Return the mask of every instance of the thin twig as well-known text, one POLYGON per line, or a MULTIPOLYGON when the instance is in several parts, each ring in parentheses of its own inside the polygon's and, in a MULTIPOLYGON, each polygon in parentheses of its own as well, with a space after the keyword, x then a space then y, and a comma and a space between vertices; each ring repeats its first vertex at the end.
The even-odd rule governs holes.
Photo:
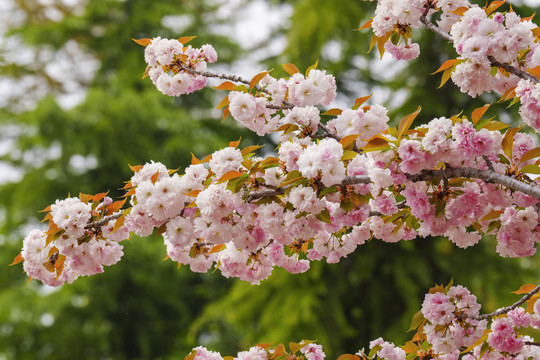
POLYGON ((85 226, 85 229, 96 229, 101 227, 105 225, 109 222, 113 220, 115 220, 119 218, 123 215, 122 213, 118 213, 113 215, 107 216, 97 221, 93 222, 90 223, 85 226))

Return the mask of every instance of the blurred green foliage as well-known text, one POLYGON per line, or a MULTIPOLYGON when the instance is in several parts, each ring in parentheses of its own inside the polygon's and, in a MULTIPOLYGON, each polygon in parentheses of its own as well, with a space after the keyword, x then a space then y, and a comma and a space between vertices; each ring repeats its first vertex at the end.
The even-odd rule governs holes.
MULTIPOLYGON (((229 355, 259 342, 286 342, 317 338, 325 347, 328 358, 336 358, 338 353, 355 352, 380 335, 398 344, 406 339, 411 316, 418 310, 425 292, 435 283, 446 283, 452 279, 476 292, 488 311, 516 299, 507 293, 536 278, 533 264, 497 257, 494 242, 488 239, 472 249, 462 250, 442 239, 424 239, 389 245, 375 240, 363 246, 339 264, 331 265, 315 262, 306 274, 295 276, 279 270, 259 286, 225 279, 219 273, 198 275, 163 259, 166 253, 159 237, 126 241, 124 259, 101 275, 81 279, 54 292, 33 281, 28 284, 19 264, 0 273, 0 359, 157 359, 182 358, 200 343, 229 355)), ((230 39, 211 30, 216 9, 215 1, 163 0, 89 1, 81 13, 65 12, 62 21, 47 20, 37 0, 17 0, 15 4, 27 14, 25 22, 11 29, 10 35, 36 49, 60 50, 68 41, 74 41, 101 63, 91 80, 84 84, 88 91, 83 103, 71 109, 62 108, 55 99, 66 90, 43 69, 9 63, 0 65, 0 74, 15 79, 28 72, 47 83, 49 94, 28 111, 16 111, 16 103, 0 110, 0 129, 17 129, 12 148, 0 160, 23 173, 21 180, 0 185, 0 263, 7 264, 17 255, 28 225, 39 222, 38 210, 69 194, 109 191, 114 198, 122 195, 119 189, 132 174, 128 166, 155 160, 180 169, 189 163, 191 153, 202 156, 242 136, 242 145, 261 141, 227 121, 220 125, 215 91, 207 90, 174 100, 160 94, 149 81, 139 79, 144 70, 143 49, 129 39, 159 36, 199 35, 193 45, 212 43, 218 51, 220 63, 228 63, 246 54, 230 39), (162 17, 177 14, 190 18, 181 35, 164 26, 162 17), (95 166, 80 168, 74 165, 74 154, 83 159, 95 159, 95 166)), ((460 94, 451 82, 437 90, 441 76, 429 75, 454 51, 426 30, 414 36, 421 43, 422 55, 400 72, 387 69, 393 76, 387 79, 369 66, 379 59, 375 50, 367 56, 370 31, 356 31, 375 11, 372 2, 297 0, 271 3, 289 3, 294 9, 288 28, 278 31, 285 35, 289 46, 283 54, 267 59, 261 67, 276 68, 280 63, 295 62, 302 71, 319 59, 319 67, 335 75, 351 106, 355 98, 388 88, 388 102, 399 92, 405 98, 390 110, 395 122, 421 104, 424 108, 417 121, 455 114, 465 108, 466 114, 490 99, 489 95, 473 100, 460 94)), ((521 9, 525 15, 533 13, 528 9, 521 9)))

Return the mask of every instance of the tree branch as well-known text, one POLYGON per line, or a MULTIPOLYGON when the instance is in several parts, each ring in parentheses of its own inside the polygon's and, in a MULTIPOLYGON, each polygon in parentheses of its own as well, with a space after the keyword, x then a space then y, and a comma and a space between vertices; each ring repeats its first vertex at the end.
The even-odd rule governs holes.
POLYGON ((113 220, 115 220, 119 218, 123 215, 122 213, 118 213, 113 215, 107 216, 97 221, 93 222, 90 223, 85 226, 85 229, 96 229, 101 227, 105 225, 109 222, 113 220))
MULTIPOLYGON (((438 170, 423 170, 418 174, 412 174, 404 173, 408 180, 413 182, 426 181, 437 179, 445 180, 459 177, 480 179, 487 182, 496 183, 507 187, 511 189, 534 197, 540 201, 540 187, 531 185, 520 181, 506 175, 500 174, 491 170, 483 170, 471 168, 449 168, 438 170)), ((248 196, 247 200, 248 202, 265 197, 281 195, 286 191, 287 187, 270 189, 257 192, 248 196)), ((361 176, 348 176, 340 183, 335 185, 344 186, 358 184, 368 184, 372 182, 369 176, 363 175, 361 176)))
MULTIPOLYGON (((478 316, 474 317, 470 317, 473 319, 479 320, 492 318, 500 315, 505 314, 523 304, 539 291, 540 291, 540 285, 537 286, 537 287, 528 293, 524 296, 518 301, 510 306, 499 309, 491 313, 478 316)), ((532 345, 537 345, 535 344, 529 344, 532 345)))

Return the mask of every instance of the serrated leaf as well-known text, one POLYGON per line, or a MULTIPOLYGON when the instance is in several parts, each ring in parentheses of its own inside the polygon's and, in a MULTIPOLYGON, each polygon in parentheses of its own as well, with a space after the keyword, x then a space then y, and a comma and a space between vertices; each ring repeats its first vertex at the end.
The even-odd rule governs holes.
POLYGON ((138 44, 145 47, 149 45, 152 41, 152 39, 148 38, 136 39, 132 38, 133 41, 138 44))
POLYGON ((432 75, 444 70, 454 67, 454 66, 464 60, 460 59, 451 59, 446 61, 436 70, 436 71, 432 73, 432 75))
POLYGON ((476 124, 480 118, 484 115, 488 108, 490 107, 491 103, 489 104, 487 104, 479 108, 477 108, 472 112, 471 121, 474 123, 472 124, 476 124))
POLYGON ((417 110, 414 112, 404 117, 400 122, 398 129, 398 138, 401 138, 404 133, 409 129, 413 121, 419 113, 421 110, 421 106, 418 106, 417 110))
POLYGON ((522 163, 526 161, 531 160, 537 157, 540 157, 540 147, 536 147, 536 148, 530 150, 523 154, 519 161, 519 163, 522 163))
POLYGON ((377 47, 380 54, 380 58, 381 60, 385 52, 385 46, 384 48, 385 43, 389 40, 393 33, 393 30, 390 31, 382 37, 380 38, 379 39, 377 43, 377 47))
POLYGON ((222 90, 228 90, 232 91, 236 89, 237 87, 238 86, 230 81, 226 81, 217 86, 214 86, 215 89, 222 90))
POLYGON ((338 108, 332 108, 334 109, 330 109, 320 115, 334 116, 338 116, 342 114, 342 110, 338 108))
POLYGON ((269 71, 265 71, 255 75, 251 80, 249 86, 250 89, 253 89, 259 82, 261 80, 269 73, 269 71))
POLYGON ((183 36, 179 38, 178 37, 178 41, 184 45, 184 46, 189 42, 197 37, 198 36, 183 36))
POLYGON ((19 253, 14 259, 12 263, 8 265, 11 266, 12 266, 21 262, 24 261, 24 257, 23 259, 22 254, 19 253))
POLYGON ((522 169, 521 167, 521 172, 525 173, 534 174, 540 174, 540 166, 536 164, 528 164, 530 165, 525 165, 522 169))
POLYGON ((290 75, 292 76, 293 75, 300 72, 298 68, 292 63, 288 63, 286 64, 282 64, 283 69, 290 75))

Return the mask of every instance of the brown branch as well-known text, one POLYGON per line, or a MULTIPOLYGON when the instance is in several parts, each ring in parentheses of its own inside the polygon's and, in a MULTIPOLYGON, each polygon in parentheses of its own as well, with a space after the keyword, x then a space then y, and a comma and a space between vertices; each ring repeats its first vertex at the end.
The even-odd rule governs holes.
MULTIPOLYGON (((473 179, 474 178, 483 180, 490 183, 496 183, 507 187, 511 189, 534 197, 540 200, 540 187, 531 185, 520 181, 511 177, 489 170, 483 170, 471 168, 449 168, 438 170, 423 170, 418 174, 412 174, 404 173, 408 180, 414 182, 425 181, 429 181, 437 179, 446 180, 460 177, 473 179)), ((288 188, 282 187, 280 188, 264 190, 252 194, 247 197, 248 202, 262 198, 280 195, 283 195, 288 188)), ((358 184, 368 184, 372 182, 369 176, 363 175, 361 176, 348 176, 340 183, 334 185, 343 186, 358 184)))
POLYGON ((107 216, 97 221, 93 222, 90 223, 85 226, 85 229, 96 229, 101 227, 105 225, 109 222, 113 220, 115 220, 119 218, 123 215, 122 213, 118 213, 113 215, 107 216))
POLYGON ((507 187, 515 191, 518 191, 536 198, 540 200, 540 187, 527 184, 509 176, 505 175, 489 170, 483 170, 471 168, 446 168, 448 169, 436 170, 422 170, 420 174, 405 174, 409 180, 414 182, 423 181, 427 181, 435 179, 446 179, 462 177, 467 178, 474 178, 481 179, 487 182, 496 183, 507 187))
POLYGON ((478 316, 474 317, 470 317, 473 319, 479 320, 492 318, 500 315, 505 314, 523 304, 539 291, 540 291, 540 285, 536 287, 531 291, 525 295, 518 301, 510 306, 499 309, 491 313, 478 316))
POLYGON ((496 60, 492 55, 488 55, 488 60, 489 60, 492 67, 495 66, 503 69, 510 73, 511 73, 525 80, 530 80, 536 83, 539 83, 540 81, 537 77, 525 71, 518 69, 511 65, 506 63, 502 63, 496 60))

